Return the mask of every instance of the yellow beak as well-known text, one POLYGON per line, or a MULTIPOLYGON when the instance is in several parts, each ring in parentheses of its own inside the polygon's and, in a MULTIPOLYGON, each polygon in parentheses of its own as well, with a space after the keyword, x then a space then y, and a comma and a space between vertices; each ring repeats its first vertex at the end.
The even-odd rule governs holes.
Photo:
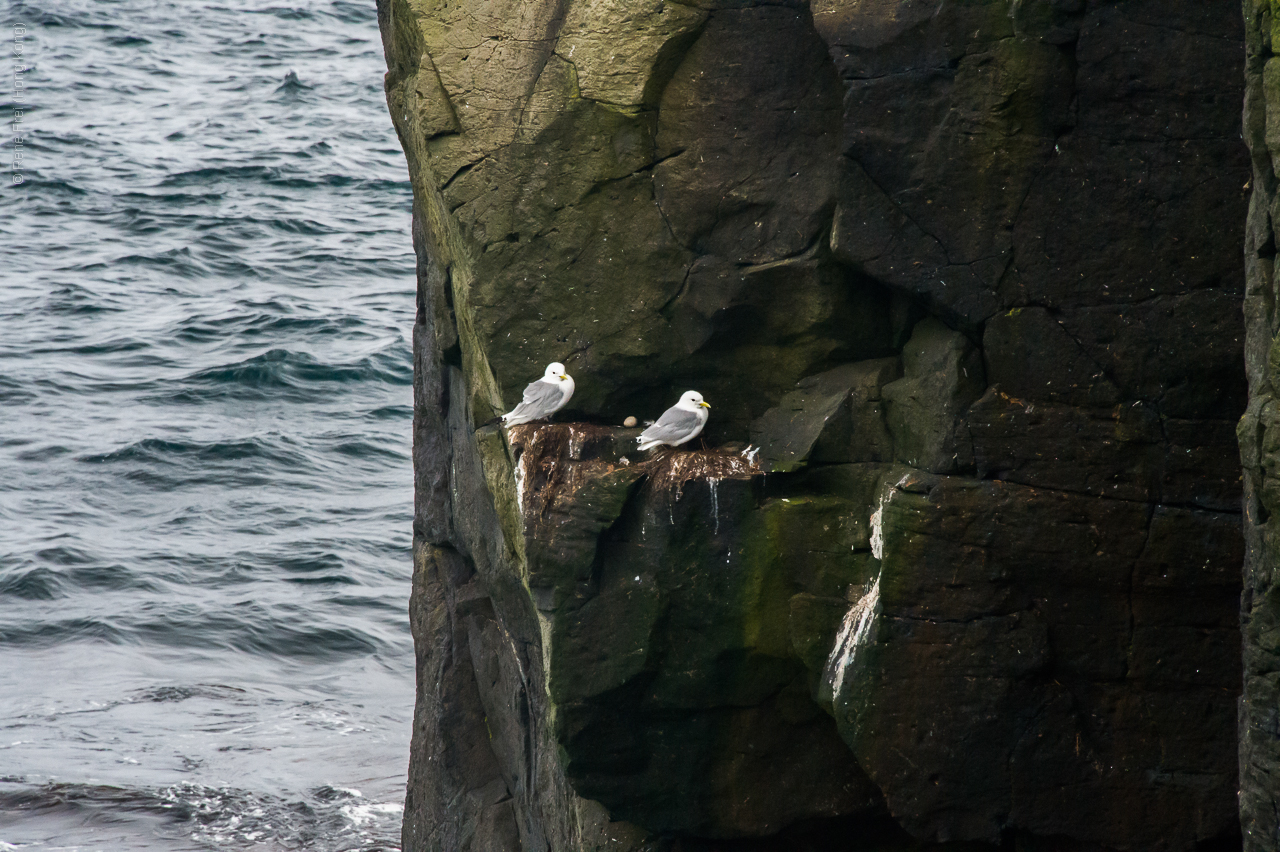
POLYGON ((700 406, 709 409, 710 407, 709 403, 708 403, 704 401, 699 403, 700 406))

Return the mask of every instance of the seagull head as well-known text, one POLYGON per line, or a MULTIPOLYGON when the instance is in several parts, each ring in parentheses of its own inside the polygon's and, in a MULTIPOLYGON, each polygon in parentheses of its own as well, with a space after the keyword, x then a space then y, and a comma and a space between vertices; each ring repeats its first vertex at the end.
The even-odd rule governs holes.
POLYGON ((564 381, 568 378, 563 364, 559 362, 552 362, 546 368, 544 375, 544 380, 550 382, 560 382, 564 381))
POLYGON ((693 390, 684 392, 676 406, 686 410, 695 411, 701 408, 710 409, 709 403, 705 402, 701 394, 693 390))

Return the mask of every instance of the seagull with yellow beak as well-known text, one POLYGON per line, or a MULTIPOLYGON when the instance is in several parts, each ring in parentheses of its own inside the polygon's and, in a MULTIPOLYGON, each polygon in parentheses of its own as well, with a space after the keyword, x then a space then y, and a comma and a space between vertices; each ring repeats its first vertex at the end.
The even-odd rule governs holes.
POLYGON ((705 425, 709 416, 709 405, 698 392, 690 390, 684 393, 676 405, 666 410, 659 419, 647 428, 637 438, 639 450, 644 451, 660 445, 679 446, 697 436, 705 425))
POLYGON ((574 381, 565 371, 564 365, 558 362, 553 362, 547 366, 542 378, 529 384, 524 390, 522 402, 501 418, 504 426, 513 426, 547 418, 566 405, 574 393, 575 387, 574 381))

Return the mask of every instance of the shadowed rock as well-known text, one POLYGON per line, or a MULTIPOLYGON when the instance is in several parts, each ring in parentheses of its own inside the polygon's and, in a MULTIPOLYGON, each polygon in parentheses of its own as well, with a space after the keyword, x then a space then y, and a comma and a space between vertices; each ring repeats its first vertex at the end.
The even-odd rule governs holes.
POLYGON ((751 442, 759 447, 762 467, 771 472, 790 472, 810 460, 816 463, 836 463, 862 461, 887 461, 892 459, 893 447, 885 425, 881 393, 885 384, 901 375, 900 360, 893 358, 848 364, 802 380, 794 391, 783 396, 777 406, 751 424, 751 442))

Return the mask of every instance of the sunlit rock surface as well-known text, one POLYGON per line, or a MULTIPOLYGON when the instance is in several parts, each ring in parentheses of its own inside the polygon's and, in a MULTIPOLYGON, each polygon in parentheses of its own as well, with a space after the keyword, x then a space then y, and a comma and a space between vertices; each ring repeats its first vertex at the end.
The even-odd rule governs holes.
MULTIPOLYGON (((1225 849, 1238 842, 1236 705, 1240 690, 1241 473, 1234 429, 1248 402, 1240 296, 1249 160, 1238 129, 1245 45, 1238 4, 1224 0, 975 0, 755 2, 380 0, 388 101, 413 176, 420 298, 415 338, 415 629, 419 689, 404 831, 405 850, 850 850, 956 842, 1071 851, 1225 849), (676 451, 639 455, 624 418, 653 419, 691 387, 713 405, 704 437, 676 451), (501 430, 489 424, 552 359, 564 361, 579 390, 555 422, 501 430)), ((1265 197, 1251 219, 1250 373, 1255 401, 1241 431, 1250 492, 1252 698, 1245 701, 1245 815, 1275 849, 1270 773, 1277 762, 1267 539, 1271 233, 1265 197)), ((1252 18, 1250 129, 1258 190, 1274 188, 1265 105, 1271 17, 1262 5, 1252 18)))
POLYGON ((1278 167, 1280 163, 1280 60, 1276 59, 1275 36, 1280 29, 1274 5, 1246 0, 1246 87, 1243 129, 1252 157, 1252 192, 1245 235, 1244 258, 1247 275, 1244 305, 1247 332, 1245 353, 1250 393, 1248 409, 1237 428, 1244 471, 1246 560, 1241 624, 1244 635, 1244 691, 1240 711, 1241 822, 1247 851, 1280 849, 1280 629, 1280 585, 1275 574, 1280 563, 1280 543, 1276 536, 1277 511, 1280 507, 1280 420, 1276 410, 1277 331, 1275 271, 1278 167))

